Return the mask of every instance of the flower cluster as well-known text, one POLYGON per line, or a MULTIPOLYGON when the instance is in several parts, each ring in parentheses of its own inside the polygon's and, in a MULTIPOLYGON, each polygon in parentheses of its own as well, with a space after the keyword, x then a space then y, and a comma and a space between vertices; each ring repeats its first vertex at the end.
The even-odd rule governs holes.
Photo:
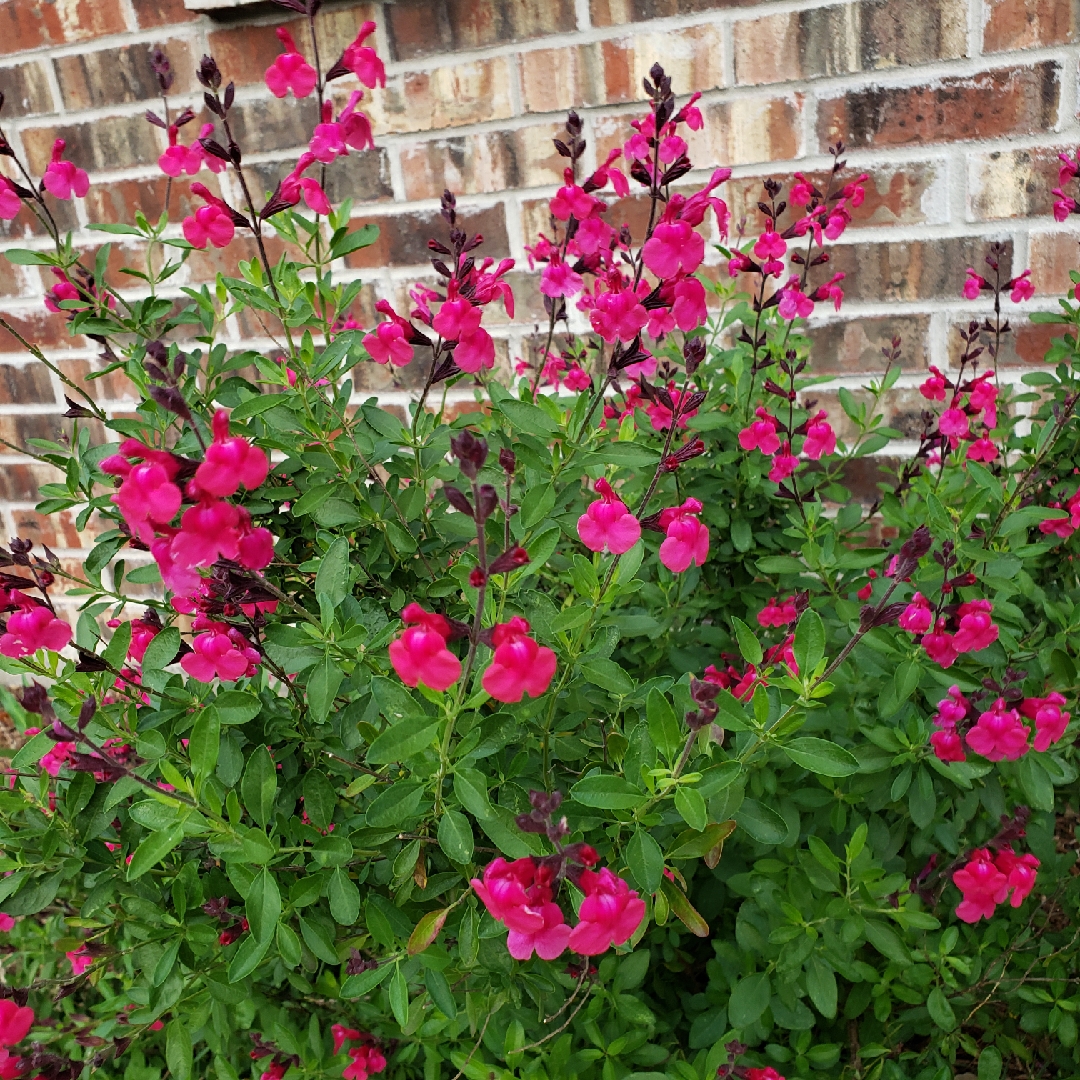
POLYGON ((24 1071, 25 1063, 22 1059, 11 1053, 11 1048, 26 1038, 35 1020, 34 1010, 25 1006, 20 1007, 10 998, 2 998, 0 1002, 0 1077, 5 1079, 19 1077, 24 1071))
POLYGON ((966 923, 976 923, 982 918, 991 919, 997 905, 1009 898, 1010 905, 1015 908, 1020 906, 1035 886, 1040 860, 1032 854, 1016 855, 1009 844, 1004 844, 994 855, 989 848, 978 849, 973 852, 964 866, 952 874, 952 881, 964 896, 956 910, 957 916, 966 923))
POLYGON ((898 623, 901 628, 919 639, 928 657, 943 668, 950 668, 961 653, 976 652, 988 647, 996 641, 999 635, 999 629, 992 619, 992 602, 985 600, 973 600, 942 607, 935 613, 928 600, 917 591, 899 616, 898 623))
POLYGON ((344 1080, 367 1080, 370 1075, 383 1072, 387 1066, 386 1058, 370 1034, 335 1023, 331 1029, 334 1042, 334 1055, 340 1054, 347 1043, 358 1041, 359 1045, 347 1047, 350 1062, 343 1071, 344 1080))

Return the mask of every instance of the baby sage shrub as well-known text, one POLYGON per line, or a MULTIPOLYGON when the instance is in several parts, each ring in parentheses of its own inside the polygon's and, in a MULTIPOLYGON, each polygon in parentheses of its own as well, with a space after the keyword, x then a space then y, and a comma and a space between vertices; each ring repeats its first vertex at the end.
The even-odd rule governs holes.
MULTIPOLYGON (((361 283, 340 276, 341 259, 376 239, 325 195, 336 160, 374 145, 357 89, 337 115, 328 86, 346 76, 375 91, 386 79, 366 26, 329 71, 316 64, 319 0, 278 0, 308 22, 302 48, 285 28, 267 87, 318 112, 308 153, 264 196, 231 127, 233 88, 210 56, 199 64, 205 113, 171 109, 169 59, 155 53, 168 144, 159 166, 202 203, 178 224, 169 211, 98 229, 143 244, 147 259, 115 286, 106 243, 92 261, 54 226, 54 201, 85 195, 89 178, 60 143, 40 179, 1 141, 0 217, 36 215, 54 243, 6 254, 56 275, 48 307, 102 350, 99 371, 130 380, 138 407, 115 416, 30 341, 23 344, 69 388, 70 438, 22 448, 58 470, 38 509, 98 530, 81 570, 19 537, 0 553, 4 703, 23 736, 0 791, 0 1078, 406 1078, 660 1080, 1069 1076, 1077 1073, 1076 756, 1069 709, 1079 676, 1074 532, 1080 527, 1077 298, 1032 319, 1062 326, 1044 365, 1007 380, 997 364, 1014 312, 1034 294, 1029 271, 1012 275, 1000 244, 955 287, 972 310, 952 368, 923 374, 923 412, 905 444, 888 419, 904 365, 902 341, 886 344, 879 377, 821 409, 806 319, 844 300, 828 250, 860 212, 867 177, 847 168, 841 144, 824 175, 766 181, 753 218, 733 225, 722 195, 730 170, 695 172, 687 152, 703 116, 656 65, 624 142, 590 171, 579 117, 554 144, 567 170, 530 254, 548 317, 530 356, 498 375, 492 313, 514 317, 509 260, 495 263, 448 191, 430 248, 439 288, 417 285, 407 315, 381 299, 375 326, 352 315, 361 283), (370 363, 422 371, 423 388, 405 416, 358 397, 351 372, 370 363), (201 289, 174 284, 192 251, 250 243, 252 256, 201 289), (223 324, 242 315, 278 344, 270 355, 227 347, 223 324), (630 193, 648 210, 643 235, 621 221, 630 193), (707 273, 704 226, 721 237, 718 281, 707 273), (452 385, 476 388, 472 412, 445 405, 452 385)), ((1073 214, 1078 161, 1064 158, 1054 216, 1073 214)))

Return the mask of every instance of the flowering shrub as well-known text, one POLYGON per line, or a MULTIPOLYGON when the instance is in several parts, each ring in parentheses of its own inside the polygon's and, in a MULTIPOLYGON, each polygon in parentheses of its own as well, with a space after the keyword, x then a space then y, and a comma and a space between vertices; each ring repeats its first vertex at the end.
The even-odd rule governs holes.
MULTIPOLYGON (((47 305, 138 390, 135 415, 114 418, 27 341, 70 390, 71 440, 28 448, 60 471, 39 509, 102 526, 81 574, 20 537, 0 552, 1 665, 21 686, 3 700, 24 737, 0 794, 0 931, 9 943, 0 1000, 0 1077, 236 1077, 707 1078, 1002 1076, 1015 1065, 1070 1076, 1078 1061, 1076 1012, 1076 752, 1068 731, 1078 674, 1072 536, 1077 527, 1079 293, 1043 319, 1066 327, 1043 367, 1007 383, 995 367, 1012 305, 1031 299, 1030 273, 1009 276, 1000 245, 956 287, 972 309, 956 371, 929 370, 915 451, 905 460, 876 456, 901 434, 886 422, 903 343, 884 349, 884 375, 828 412, 814 398, 808 315, 842 306, 843 274, 829 272, 829 247, 860 211, 866 177, 848 172, 838 144, 828 176, 765 182, 757 219, 731 226, 722 167, 693 184, 689 142, 703 122, 695 94, 680 105, 659 66, 646 81, 649 107, 596 170, 585 170, 581 121, 572 113, 555 147, 567 162, 548 230, 530 249, 549 324, 511 379, 496 378, 490 306, 514 313, 509 260, 494 263, 446 193, 431 251, 441 287, 415 286, 408 315, 381 299, 373 327, 351 313, 360 285, 335 279, 336 263, 376 237, 327 200, 323 169, 373 144, 359 89, 336 119, 327 84, 351 75, 370 91, 386 83, 367 25, 330 70, 318 64, 317 0, 278 0, 307 19, 308 40, 285 29, 265 82, 277 97, 313 98, 311 150, 261 197, 229 125, 234 91, 210 56, 198 66, 207 115, 148 116, 169 138, 159 164, 170 181, 230 170, 244 201, 237 207, 196 179, 194 213, 101 228, 150 245, 141 291, 118 290, 55 229, 51 201, 85 194, 87 175, 58 146, 43 178, 32 177, 8 145, 0 214, 37 214, 56 250, 8 253, 57 277, 47 305), (355 406, 352 369, 419 364, 424 388, 404 420, 372 399, 355 406), (239 233, 259 252, 209 289, 174 289, 168 284, 193 249, 234 245, 239 233), (250 310, 281 345, 275 356, 229 351, 216 339, 223 319, 250 310), (477 409, 456 413, 434 402, 446 384, 476 385, 477 409), (649 206, 646 233, 634 236, 618 215, 631 190, 649 206), (866 465, 878 468, 878 496, 867 506, 846 485, 866 465), (719 284, 707 276, 705 226, 722 235, 719 284), (183 145, 179 128, 200 119, 200 137, 183 145)), ((1078 163, 1065 160, 1055 216, 1071 214, 1078 163)), ((172 72, 160 52, 153 63, 164 95, 172 72)))

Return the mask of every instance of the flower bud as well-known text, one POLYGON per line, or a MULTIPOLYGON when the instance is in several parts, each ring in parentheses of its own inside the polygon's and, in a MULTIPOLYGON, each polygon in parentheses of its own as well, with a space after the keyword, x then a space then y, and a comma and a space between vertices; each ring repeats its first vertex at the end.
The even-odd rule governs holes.
POLYGON ((477 437, 467 429, 450 439, 452 453, 458 458, 462 474, 471 479, 475 479, 486 460, 488 452, 488 446, 486 440, 477 437))
POLYGON ((499 503, 498 494, 493 485, 485 484, 479 487, 477 503, 475 511, 476 520, 483 522, 493 513, 499 503))
POLYGON ((506 473, 510 475, 514 473, 516 466, 516 456, 513 451, 505 447, 499 451, 499 463, 506 473))

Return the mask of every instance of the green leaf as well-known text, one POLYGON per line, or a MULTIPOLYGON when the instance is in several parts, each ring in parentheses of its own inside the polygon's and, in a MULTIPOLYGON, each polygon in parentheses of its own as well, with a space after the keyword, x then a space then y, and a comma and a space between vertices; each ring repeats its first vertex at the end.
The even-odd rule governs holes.
POLYGON ((281 899, 277 883, 270 871, 264 868, 255 877, 248 891, 245 902, 245 911, 250 927, 251 933, 259 942, 264 942, 273 937, 281 912, 281 899))
POLYGON ((627 864, 639 888, 644 892, 653 893, 659 889, 663 874, 664 862, 663 852, 657 842, 647 830, 639 828, 630 839, 626 849, 627 864))
POLYGON ((43 756, 56 746, 56 741, 51 738, 50 729, 47 727, 27 740, 11 759, 11 766, 14 770, 37 764, 43 756))
POLYGON ((163 831, 154 832, 144 838, 137 848, 127 868, 127 881, 134 881, 158 864, 178 845, 183 837, 183 826, 178 824, 163 831))
POLYGON ((424 793, 424 784, 414 781, 398 781, 377 796, 369 806, 366 815, 367 824, 374 827, 395 826, 403 823, 414 816, 419 806, 424 793))
POLYGON ((779 845, 787 839, 788 825, 780 815, 769 807, 753 799, 745 799, 735 813, 735 819, 739 827, 745 831, 751 838, 759 843, 771 846, 779 845))
POLYGON ((570 793, 574 800, 581 805, 605 809, 628 809, 637 807, 645 801, 645 795, 627 780, 618 776, 597 773, 584 778, 571 787, 570 793))
POLYGON ((865 931, 867 939, 872 946, 885 957, 903 966, 910 966, 911 960, 909 953, 898 935, 889 927, 883 923, 869 919, 865 924, 865 931))
POLYGON ((462 814, 453 810, 446 810, 439 822, 437 837, 441 849, 451 861, 461 864, 471 863, 474 851, 474 840, 472 828, 467 818, 462 814))
POLYGON ((331 260, 342 258, 351 253, 371 245, 377 241, 380 230, 376 224, 369 222, 357 229, 337 238, 331 247, 329 254, 331 260))
POLYGON ((106 664, 113 668, 121 668, 126 658, 132 635, 131 622, 122 622, 115 630, 111 639, 102 654, 102 658, 106 664))
POLYGON ((276 944, 278 952, 284 962, 290 967, 297 967, 302 961, 302 952, 298 935, 284 922, 278 924, 276 936, 276 944))
POLYGON ((238 422, 263 413, 282 405, 283 401, 282 397, 277 394, 254 395, 241 402, 230 411, 230 421, 238 422))
POLYGON ((508 398, 500 401, 497 407, 510 422, 512 427, 528 434, 546 439, 560 434, 560 427, 543 409, 531 404, 508 398))
POLYGON ((763 650, 755 634, 743 621, 735 617, 731 617, 741 655, 747 662, 756 666, 761 665, 763 658, 763 650))
POLYGON ((477 770, 459 766, 455 770, 453 781, 455 794, 463 807, 480 821, 491 817, 492 810, 488 795, 487 782, 483 774, 477 770))
POLYGON ((220 718, 216 707, 211 706, 201 710, 197 716, 191 732, 188 749, 193 770, 197 777, 204 778, 213 773, 217 766, 220 741, 220 718))
POLYGON ((302 916, 298 918, 303 940, 314 955, 325 962, 336 965, 339 961, 333 940, 321 923, 314 919, 310 920, 302 916))
POLYGON ((147 647, 141 666, 143 684, 154 690, 162 689, 169 678, 164 669, 173 662, 180 647, 181 639, 179 630, 175 627, 167 627, 154 636, 147 647))
POLYGON ((262 710, 262 704, 254 694, 243 691, 230 690, 219 693, 214 699, 214 706, 218 712, 221 725, 237 725, 245 723, 259 715, 262 710))
POLYGON ((667 861, 703 857, 722 843, 734 830, 737 824, 733 819, 724 822, 709 824, 704 831, 696 834, 690 831, 681 834, 676 838, 674 848, 666 855, 667 861))
POLYGON ((352 926, 358 919, 360 907, 360 894, 357 886, 341 866, 333 871, 328 884, 327 891, 331 914, 337 923, 344 926, 352 926))
POLYGON ((304 809, 313 825, 319 829, 326 829, 331 823, 336 805, 337 797, 333 786, 323 771, 313 768, 304 778, 303 791, 304 809))
POLYGON ((316 723, 325 723, 334 707, 334 701, 343 678, 343 673, 339 665, 327 654, 309 675, 307 685, 309 712, 316 723))
POLYGON ((920 768, 908 793, 908 804, 913 823, 920 829, 926 829, 932 822, 936 813, 937 803, 932 777, 928 769, 920 768))
POLYGON ((182 1019, 178 1018, 171 1021, 167 1027, 165 1056, 172 1080, 190 1080, 193 1068, 193 1051, 191 1037, 186 1024, 182 1019))
POLYGON ((450 1021, 457 1017, 457 1007, 447 979, 440 971, 434 968, 429 968, 425 973, 425 984, 434 1003, 450 1021))
POLYGON ((707 769, 701 774, 701 778, 695 786, 695 790, 705 799, 710 799, 736 781, 742 775, 742 764, 736 760, 722 762, 707 769))
POLYGON ((276 766, 266 747, 260 744, 254 750, 248 760, 241 783, 241 795, 245 806, 254 821, 265 827, 272 819, 277 789, 277 779, 276 766))
POLYGON ((393 724, 375 739, 366 753, 366 760, 369 765, 386 764, 404 760, 432 745, 441 722, 439 718, 422 715, 405 719, 393 724))
POLYGON ((1047 771, 1039 759, 1039 755, 1029 753, 1022 758, 1017 765, 1020 784, 1030 804, 1034 809, 1045 812, 1052 812, 1054 808, 1054 797, 1053 784, 1047 771))
POLYGON ((700 832, 704 830, 708 823, 708 814, 704 798, 697 790, 682 785, 677 788, 674 801, 676 809, 690 827, 700 832))
POLYGON ((315 592, 318 597, 325 596, 333 606, 338 607, 348 594, 350 571, 350 545, 345 537, 337 537, 320 561, 315 581, 315 592))
POLYGON ((955 1014, 946 996, 941 987, 935 987, 929 994, 927 998, 927 1008, 931 1018, 938 1027, 947 1032, 955 1029, 957 1022, 955 1014))
POLYGON ((626 696, 633 692, 635 686, 634 681, 620 665, 608 659, 594 659, 581 664, 581 671, 590 682, 617 696, 626 696))
POLYGON ((771 997, 771 989, 768 974, 758 973, 742 978, 732 990, 728 1006, 729 1021, 734 1028, 738 1029, 746 1027, 756 1022, 768 1008, 771 997))
POLYGON ((814 1005, 824 1017, 831 1019, 836 1016, 838 995, 836 978, 832 967, 815 953, 808 958, 805 965, 807 990, 814 1005))
POLYGON ((259 965, 268 952, 273 939, 272 937, 261 941, 252 934, 247 934, 243 936, 229 967, 228 978, 230 983, 236 983, 248 977, 259 965))
POLYGON ((807 736, 797 738, 781 747, 783 751, 795 764, 817 774, 833 777, 844 777, 858 772, 859 764, 853 754, 838 745, 827 740, 807 736))
POLYGON ((340 996, 345 999, 354 999, 368 993, 382 983, 395 968, 389 964, 383 964, 376 968, 370 969, 358 975, 348 976, 344 981, 341 988, 340 996))
POLYGON ((647 714, 649 734, 654 744, 670 763, 674 761, 681 748, 685 736, 673 709, 665 696, 656 689, 652 689, 647 697, 647 714))
POLYGON ((795 658, 801 673, 808 676, 813 673, 824 656, 826 641, 824 626, 820 616, 812 609, 807 609, 800 618, 796 628, 793 646, 795 658))
POLYGON ((181 939, 177 937, 161 956, 154 968, 151 978, 152 986, 161 986, 170 975, 177 960, 181 939))
POLYGON ((420 954, 433 944, 444 925, 449 911, 448 907, 425 913, 410 935, 407 945, 407 951, 410 956, 420 954))
POLYGON ((979 1052, 977 1080, 1000 1080, 1003 1069, 1003 1060, 1000 1052, 995 1046, 986 1046, 979 1052))
POLYGON ((400 965, 396 965, 389 989, 389 996, 392 1014, 401 1028, 406 1026, 408 1018, 408 989, 406 977, 402 971, 400 965))
POLYGON ((15 265, 53 265, 53 259, 33 250, 17 248, 11 248, 2 252, 8 261, 15 265))

